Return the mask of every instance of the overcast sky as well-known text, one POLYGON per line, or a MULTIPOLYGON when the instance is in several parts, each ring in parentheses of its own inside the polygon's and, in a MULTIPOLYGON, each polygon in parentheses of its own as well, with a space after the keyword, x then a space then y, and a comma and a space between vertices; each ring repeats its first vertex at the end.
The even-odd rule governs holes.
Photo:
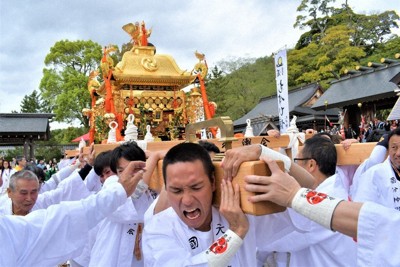
MULTIPOLYGON (((127 23, 144 20, 148 28, 153 27, 153 32, 149 40, 157 47, 157 53, 172 55, 181 69, 192 69, 197 60, 194 55, 195 49, 205 54, 209 66, 214 66, 218 61, 234 57, 261 57, 269 55, 283 47, 293 47, 302 32, 292 27, 297 16, 296 9, 301 0, 232 0, 222 1, 200 0, 158 0, 131 1, 123 0, 0 0, 0 113, 7 113, 13 110, 20 111, 20 104, 24 95, 31 94, 34 89, 38 90, 44 66, 44 58, 56 42, 65 39, 72 40, 92 40, 103 46, 111 43, 119 46, 130 41, 130 36, 120 28, 127 23)), ((348 0, 349 4, 356 12, 369 14, 394 9, 399 14, 400 0, 348 0)))

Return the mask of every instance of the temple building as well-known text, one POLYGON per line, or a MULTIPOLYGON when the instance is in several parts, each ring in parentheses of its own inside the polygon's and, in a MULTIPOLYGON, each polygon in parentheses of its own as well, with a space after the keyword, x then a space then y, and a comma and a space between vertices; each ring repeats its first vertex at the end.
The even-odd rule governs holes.
MULTIPOLYGON (((307 128, 322 129, 328 126, 328 120, 333 122, 337 120, 338 108, 325 109, 321 111, 317 111, 311 108, 314 103, 320 99, 323 94, 322 89, 318 83, 315 83, 289 90, 288 94, 289 98, 289 113, 290 117, 297 116, 297 125, 300 130, 304 124, 307 128)), ((246 122, 249 118, 255 135, 265 135, 268 129, 278 129, 279 123, 278 102, 277 95, 272 95, 272 96, 261 98, 258 104, 248 113, 234 122, 234 130, 236 133, 245 131, 246 127, 246 122)))
MULTIPOLYGON (((350 124, 357 130, 363 118, 367 122, 373 120, 378 110, 395 108, 393 115, 387 118, 379 118, 382 120, 400 118, 394 114, 400 113, 395 105, 400 91, 399 87, 400 75, 400 54, 396 54, 394 59, 388 59, 382 58, 380 63, 369 62, 367 66, 359 66, 354 70, 348 70, 344 76, 337 80, 332 81, 330 86, 324 93, 317 83, 315 83, 289 90, 289 113, 290 117, 296 115, 298 127, 302 129, 302 125, 306 125, 318 131, 327 128, 327 122, 338 124, 342 124, 346 129, 350 124), (342 114, 343 122, 338 122, 342 114)), ((252 127, 257 135, 264 135, 268 129, 274 128, 278 129, 279 121, 277 95, 261 98, 258 104, 248 113, 234 122, 234 129, 236 133, 244 132, 246 128, 246 120, 250 118, 252 127)))
POLYGON ((0 114, 0 146, 24 146, 24 155, 27 160, 34 159, 35 142, 39 141, 47 141, 50 137, 50 131, 49 120, 55 116, 54 114, 22 113, 6 113, 0 114))

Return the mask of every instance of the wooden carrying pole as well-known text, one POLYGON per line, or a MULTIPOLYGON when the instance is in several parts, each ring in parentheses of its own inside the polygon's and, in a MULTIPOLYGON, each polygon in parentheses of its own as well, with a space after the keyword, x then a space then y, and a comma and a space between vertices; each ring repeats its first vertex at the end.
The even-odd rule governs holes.
MULTIPOLYGON (((248 197, 255 194, 244 190, 244 177, 247 175, 254 175, 267 176, 271 174, 267 165, 262 161, 249 161, 241 164, 237 176, 235 176, 232 182, 240 184, 241 204, 242 209, 245 213, 259 216, 280 212, 285 210, 285 208, 268 201, 256 203, 251 203, 247 201, 248 197)), ((352 144, 348 150, 344 150, 343 146, 339 144, 335 145, 338 157, 337 165, 358 165, 368 158, 373 148, 375 147, 376 143, 360 143, 358 144, 352 144)), ((160 160, 151 180, 149 187, 158 191, 164 186, 164 180, 162 174, 162 160, 160 160)), ((216 184, 220 185, 223 178, 223 170, 220 165, 221 163, 218 161, 214 163, 216 174, 215 172, 216 180, 216 184)), ((220 187, 216 185, 216 191, 214 193, 214 198, 213 202, 215 206, 218 206, 220 202, 220 187)), ((279 161, 277 162, 282 171, 284 168, 283 163, 279 161)))
MULTIPOLYGON (((261 161, 251 161, 242 163, 239 169, 237 176, 233 178, 233 183, 238 183, 241 187, 241 206, 245 213, 256 215, 263 215, 282 211, 285 209, 271 202, 266 202, 254 204, 247 201, 247 197, 251 194, 243 189, 244 181, 244 177, 251 174, 258 175, 271 175, 267 165, 261 161)), ((275 149, 282 147, 288 147, 290 140, 288 135, 281 135, 279 138, 266 136, 259 136, 248 138, 234 138, 231 136, 223 136, 219 139, 208 139, 207 141, 214 143, 219 147, 222 152, 226 151, 227 146, 233 148, 251 144, 262 144, 270 148, 275 149)), ((348 150, 344 150, 343 146, 339 144, 336 147, 338 158, 337 165, 358 165, 368 158, 376 143, 357 143, 351 145, 348 150)), ((152 151, 167 150, 185 140, 178 140, 176 141, 169 141, 147 142, 147 150, 152 151)), ((153 189, 159 191, 163 187, 164 183, 162 175, 162 161, 160 160, 149 185, 153 189)), ((99 144, 94 146, 96 154, 105 151, 113 149, 120 144, 99 144)), ((214 162, 216 169, 216 185, 221 184, 221 180, 223 176, 223 170, 220 166, 220 162, 214 162)), ((220 188, 217 186, 214 195, 214 204, 218 206, 220 199, 220 188)), ((228 119, 214 118, 219 125, 222 122, 231 127, 231 125, 228 119)), ((191 127, 187 132, 187 138, 194 138, 189 133, 197 129, 196 127, 190 126, 191 127)), ((220 132, 229 134, 234 131, 228 129, 220 132)), ((71 155, 76 155, 78 151, 72 150, 71 155)), ((204 124, 199 124, 197 128, 204 128, 204 124)), ((84 153, 88 153, 89 148, 85 147, 84 153)), ((278 162, 282 170, 284 164, 278 162)), ((190 142, 197 142, 198 140, 191 139, 190 142)), ((312 136, 313 135, 306 135, 306 139, 312 136)), ((303 147, 299 145, 299 151, 303 147)), ((289 149, 287 154, 291 154, 289 149)))
MULTIPOLYGON (((244 177, 249 174, 260 175, 270 175, 271 173, 268 167, 264 162, 260 161, 250 161, 248 162, 244 162, 240 167, 237 175, 233 178, 232 182, 233 184, 237 183, 240 185, 241 207, 244 212, 248 214, 257 215, 263 215, 275 213, 280 212, 285 210, 285 208, 276 204, 272 202, 267 201, 255 203, 251 203, 247 200, 249 196, 255 195, 255 193, 251 193, 243 189, 245 184, 244 177)), ((157 191, 161 190, 164 184, 164 181, 162 173, 162 160, 160 160, 156 169, 153 173, 149 187, 157 191)), ((221 162, 214 162, 215 170, 215 184, 220 185, 223 178, 223 170, 220 166, 221 162)), ((220 186, 216 186, 216 190, 213 195, 213 204, 218 207, 220 203, 220 186)), ((283 171, 284 167, 283 162, 277 161, 278 165, 283 171)))

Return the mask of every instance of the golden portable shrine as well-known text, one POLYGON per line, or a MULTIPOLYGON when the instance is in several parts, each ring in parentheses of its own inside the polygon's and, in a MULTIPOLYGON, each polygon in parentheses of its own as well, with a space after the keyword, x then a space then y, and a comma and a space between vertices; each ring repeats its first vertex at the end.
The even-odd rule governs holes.
POLYGON ((137 129, 139 139, 143 139, 148 129, 156 140, 165 140, 184 139, 184 131, 186 124, 212 118, 215 112, 216 105, 212 102, 208 102, 204 83, 204 79, 208 70, 204 55, 196 51, 195 55, 198 60, 191 71, 181 70, 171 55, 156 54, 156 48, 147 40, 151 33, 143 23, 130 23, 122 27, 132 38, 133 46, 131 50, 124 53, 120 62, 115 65, 111 55, 117 49, 111 45, 105 47, 100 66, 104 82, 97 82, 98 71, 94 71, 89 75, 88 89, 91 96, 91 108, 82 110, 84 114, 90 118, 90 143, 107 143, 107 137, 112 129, 115 129, 115 141, 123 141, 128 119, 134 117, 133 123, 137 129), (186 93, 182 89, 191 86, 190 92, 186 93))
MULTIPOLYGON (((94 145, 96 154, 112 149, 119 145, 117 141, 125 141, 132 124, 137 126, 140 139, 144 138, 146 145, 146 150, 153 151, 168 149, 185 139, 190 142, 195 142, 199 131, 206 128, 213 133, 212 138, 207 140, 218 146, 222 152, 235 147, 253 144, 262 144, 272 149, 286 148, 286 153, 291 156, 291 146, 293 139, 297 139, 300 133, 283 134, 279 137, 269 136, 234 137, 233 124, 229 117, 222 117, 212 118, 214 114, 216 105, 208 102, 204 80, 207 73, 207 65, 203 54, 194 52, 198 60, 192 71, 184 71, 179 68, 173 58, 168 55, 157 54, 154 46, 146 42, 152 31, 146 30, 144 23, 140 25, 136 23, 123 26, 124 30, 132 36, 133 48, 129 51, 125 52, 121 61, 115 64, 110 54, 117 49, 112 46, 105 47, 101 67, 104 82, 100 84, 95 77, 100 73, 96 71, 91 73, 88 85, 89 92, 92 98, 91 109, 85 109, 83 113, 90 117, 90 144, 96 139, 96 143, 103 143, 94 145), (148 132, 160 140, 175 140, 164 142, 147 142, 145 136, 148 132), (111 130, 115 130, 115 142, 109 142, 111 130), (192 85, 189 93, 185 93, 182 89, 192 85), (217 128, 220 130, 220 138, 212 131, 217 128)), ((344 150, 341 145, 336 145, 338 156, 338 165, 359 165, 370 153, 376 143, 353 144, 350 149, 344 150)), ((256 203, 247 202, 248 196, 255 194, 242 191, 241 196, 241 207, 246 214, 260 215, 281 212, 284 208, 268 201, 256 203)), ((269 168, 261 161, 250 161, 242 163, 233 181, 243 186, 245 176, 249 174, 258 175, 270 175, 269 168)), ((160 160, 153 174, 149 187, 157 191, 164 185, 162 173, 162 160, 160 160)), ((221 155, 217 155, 214 159, 214 163, 216 170, 216 184, 219 184, 224 174, 219 161, 221 155)), ((214 204, 218 205, 220 198, 220 190, 217 186, 214 196, 214 204)), ((279 165, 282 170, 284 165, 280 161, 279 165)), ((294 119, 293 127, 297 129, 294 119)), ((310 138, 311 134, 304 137, 310 138)))

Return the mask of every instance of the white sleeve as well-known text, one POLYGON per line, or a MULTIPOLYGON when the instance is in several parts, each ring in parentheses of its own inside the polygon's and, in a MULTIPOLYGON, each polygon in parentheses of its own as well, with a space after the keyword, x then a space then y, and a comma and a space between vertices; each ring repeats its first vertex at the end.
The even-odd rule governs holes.
MULTIPOLYGON (((271 233, 271 239, 263 233, 263 240, 264 245, 258 245, 259 248, 266 251, 289 252, 296 252, 317 244, 323 242, 325 242, 336 235, 340 235, 352 242, 352 239, 327 229, 301 215, 292 210, 287 213, 293 223, 301 228, 296 228, 292 226, 292 232, 284 232, 291 229, 287 226, 292 224, 282 220, 280 220, 283 225, 279 226, 279 223, 271 220, 264 224, 264 228, 271 227, 280 229, 280 231, 276 231, 277 234, 271 233), (280 236, 276 235, 280 232, 280 236)), ((343 246, 348 244, 344 242, 343 246)))
POLYGON ((61 182, 56 189, 45 192, 39 195, 34 207, 36 209, 46 208, 52 205, 60 203, 62 201, 70 201, 79 200, 88 197, 90 194, 82 180, 78 172, 75 172, 69 177, 61 182))
POLYGON ((281 160, 284 164, 284 165, 286 172, 289 172, 290 170, 291 164, 291 160, 288 156, 284 155, 279 152, 269 148, 261 144, 260 145, 261 148, 260 161, 262 156, 266 156, 268 158, 272 160, 281 160))
POLYGON ((41 185, 39 193, 40 194, 54 189, 57 188, 58 183, 52 178, 50 178, 50 179, 46 181, 41 185))
POLYGON ((387 150, 384 146, 378 145, 376 145, 372 151, 369 157, 366 161, 366 167, 365 165, 366 170, 371 167, 378 164, 383 162, 386 158, 387 154, 387 150))
MULTIPOLYGON (((259 216, 248 216, 254 219, 256 229, 257 237, 257 248, 263 251, 271 251, 278 250, 274 248, 280 240, 284 239, 287 236, 294 233, 297 228, 293 224, 290 216, 288 210, 286 211, 267 215, 259 216)), ((302 220, 298 222, 298 226, 302 229, 302 232, 309 230, 309 223, 302 220)))
POLYGON ((383 146, 379 145, 376 145, 372 151, 369 157, 365 161, 360 164, 354 176, 360 176, 366 171, 372 167, 385 161, 387 153, 387 149, 383 146))
POLYGON ((0 217, 0 266, 54 266, 71 258, 78 256, 86 242, 88 237, 89 230, 126 201, 127 197, 126 192, 120 183, 116 183, 107 190, 103 190, 97 194, 81 201, 63 202, 57 205, 53 205, 46 209, 37 210, 25 216, 13 216, 11 215, 0 217))
POLYGON ((85 179, 84 182, 85 183, 87 188, 90 191, 97 192, 102 189, 102 185, 100 181, 100 178, 95 172, 93 167, 85 179))
POLYGON ((48 191, 53 190, 57 187, 59 183, 68 177, 74 172, 75 168, 69 165, 60 170, 56 173, 52 175, 50 179, 45 182, 41 187, 40 189, 40 193, 43 193, 48 191))
POLYGON ((155 207, 159 199, 159 194, 156 198, 150 205, 146 210, 144 214, 144 221, 150 221, 153 216, 155 215, 154 212, 155 207))
MULTIPOLYGON (((380 189, 378 187, 377 183, 379 180, 374 178, 375 176, 380 177, 379 172, 377 175, 376 171, 378 166, 375 166, 362 174, 361 176, 357 176, 358 178, 357 183, 353 185, 351 195, 352 201, 357 202, 364 202, 369 201, 382 204, 383 201, 380 198, 380 192, 379 194, 380 189)), ((383 170, 380 167, 378 170, 383 170)))
POLYGON ((77 160, 74 165, 69 165, 60 170, 51 177, 52 178, 57 182, 57 184, 59 183, 68 177, 77 169, 79 165, 78 166, 79 161, 77 160))
POLYGON ((234 232, 229 229, 221 236, 206 250, 206 254, 208 266, 212 267, 227 266, 236 253, 240 248, 244 241, 234 232))
POLYGON ((367 171, 372 167, 385 161, 387 154, 387 150, 384 146, 378 145, 376 145, 372 151, 369 157, 364 162, 359 165, 356 171, 353 176, 352 184, 350 188, 350 194, 352 198, 353 196, 357 190, 359 182, 363 179, 363 174, 367 171))
POLYGON ((400 266, 400 253, 396 253, 395 248, 399 245, 400 229, 400 212, 394 210, 371 202, 365 202, 360 211, 358 222, 357 237, 358 244, 357 259, 358 266, 400 266))

